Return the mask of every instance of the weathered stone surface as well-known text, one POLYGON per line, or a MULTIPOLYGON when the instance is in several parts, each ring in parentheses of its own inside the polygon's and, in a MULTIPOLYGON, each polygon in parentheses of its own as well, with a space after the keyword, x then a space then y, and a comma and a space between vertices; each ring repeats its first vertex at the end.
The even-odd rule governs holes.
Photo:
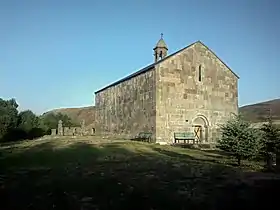
POLYGON ((238 92, 237 87, 238 79, 236 75, 223 63, 205 46, 199 42, 198 42, 155 65, 154 69, 148 71, 116 85, 105 89, 96 93, 95 99, 96 109, 96 129, 103 133, 117 135, 126 135, 132 137, 140 132, 147 131, 152 132, 157 141, 170 143, 174 142, 174 132, 194 132, 195 126, 200 126, 201 131, 200 136, 201 143, 212 143, 216 141, 219 136, 219 125, 224 123, 230 118, 231 114, 238 112, 238 92))
POLYGON ((229 118, 232 113, 238 113, 238 97, 237 86, 238 78, 211 52, 205 46, 198 42, 192 46, 182 51, 162 62, 156 67, 156 93, 157 97, 156 104, 157 108, 156 127, 156 137, 158 141, 164 141, 173 142, 173 136, 174 132, 187 131, 193 132, 194 128, 194 124, 198 125, 202 125, 202 132, 203 142, 208 142, 215 141, 219 135, 219 124, 225 123, 229 118), (201 81, 199 81, 199 67, 201 64, 201 81), (170 83, 175 84, 170 87, 170 83))
POLYGON ((51 129, 51 135, 56 135, 57 133, 57 129, 51 129))
POLYGON ((63 124, 62 120, 59 120, 58 125, 58 135, 62 136, 63 134, 63 124))
POLYGON ((97 129, 112 135, 124 134, 132 137, 136 135, 140 132, 149 131, 155 134, 156 120, 155 87, 155 71, 152 70, 119 84, 109 88, 96 94, 96 116, 97 129))
MULTIPOLYGON (((81 126, 79 127, 63 127, 63 122, 60 120, 59 119, 58 125, 57 134, 61 136, 86 136, 95 135, 95 128, 90 127, 86 127, 85 124, 85 120, 82 120, 81 122, 81 126)), ((51 131, 51 135, 56 135, 56 129, 52 129, 51 131)))

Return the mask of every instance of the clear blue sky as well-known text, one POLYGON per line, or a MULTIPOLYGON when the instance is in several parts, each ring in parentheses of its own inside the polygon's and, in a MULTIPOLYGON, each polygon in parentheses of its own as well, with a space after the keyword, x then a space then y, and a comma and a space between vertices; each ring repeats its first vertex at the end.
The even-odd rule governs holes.
POLYGON ((14 97, 20 105, 20 110, 29 109, 39 113, 55 108, 94 105, 94 91, 153 62, 153 48, 160 37, 160 33, 164 33, 164 38, 169 48, 169 54, 178 50, 193 42, 200 40, 208 46, 240 76, 239 85, 239 104, 244 105, 280 97, 280 1, 274 0, 180 0, 98 0, 43 0, 0 0, 0 97, 7 99, 14 97))

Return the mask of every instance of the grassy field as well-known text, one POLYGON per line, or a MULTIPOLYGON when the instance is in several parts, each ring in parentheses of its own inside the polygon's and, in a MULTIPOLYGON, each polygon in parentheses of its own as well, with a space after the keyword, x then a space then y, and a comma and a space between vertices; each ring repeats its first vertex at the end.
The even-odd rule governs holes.
POLYGON ((202 151, 155 145, 137 142, 121 141, 112 141, 95 137, 74 139, 70 138, 48 139, 1 145, 0 150, 0 209, 49 209, 161 209, 236 209, 240 208, 257 209, 265 202, 267 210, 277 202, 273 193, 280 189, 280 181, 276 175, 262 173, 254 171, 259 167, 254 164, 253 168, 248 161, 246 167, 238 168, 232 165, 232 160, 216 151, 202 151))

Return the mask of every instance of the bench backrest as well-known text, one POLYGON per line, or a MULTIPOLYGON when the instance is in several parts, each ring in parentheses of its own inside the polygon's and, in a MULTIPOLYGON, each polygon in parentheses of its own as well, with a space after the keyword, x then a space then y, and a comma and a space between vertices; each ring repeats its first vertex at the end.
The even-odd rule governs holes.
POLYGON ((140 137, 138 138, 150 138, 152 135, 152 133, 148 132, 140 132, 138 136, 140 137))
POLYGON ((194 138, 194 136, 195 138, 194 133, 190 132, 179 132, 181 133, 177 132, 175 134, 174 132, 174 137, 177 138, 194 138))

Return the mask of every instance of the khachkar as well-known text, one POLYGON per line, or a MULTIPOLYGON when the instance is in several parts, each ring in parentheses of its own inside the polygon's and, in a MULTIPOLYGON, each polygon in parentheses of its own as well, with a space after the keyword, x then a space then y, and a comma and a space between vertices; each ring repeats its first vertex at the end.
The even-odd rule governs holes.
POLYGON ((63 136, 63 124, 62 126, 63 121, 61 120, 59 120, 58 123, 58 130, 57 134, 61 136, 63 136))
POLYGON ((85 127, 85 120, 82 120, 81 123, 81 135, 85 135, 86 130, 85 127))

